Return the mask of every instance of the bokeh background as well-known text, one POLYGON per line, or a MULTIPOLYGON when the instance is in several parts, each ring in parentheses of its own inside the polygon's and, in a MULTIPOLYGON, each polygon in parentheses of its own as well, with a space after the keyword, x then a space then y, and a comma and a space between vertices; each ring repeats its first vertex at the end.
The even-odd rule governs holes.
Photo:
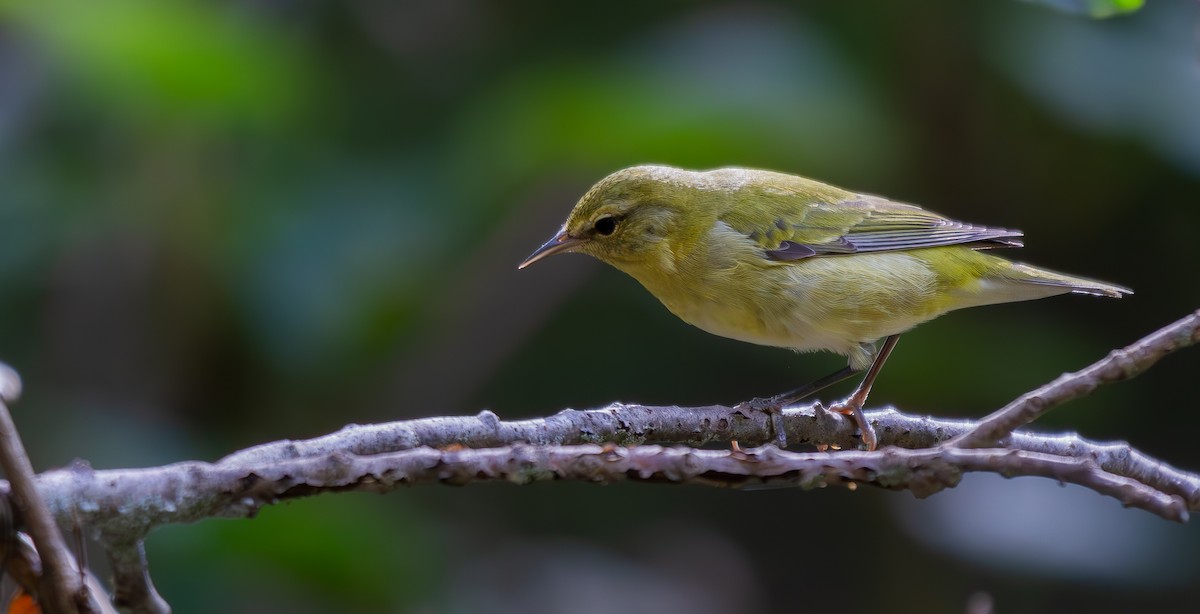
MULTIPOLYGON (((227 1, 127 0, 100 2, 27 1, 0 3, 0 357, 24 374, 26 392, 15 417, 40 470, 83 458, 99 469, 214 458, 262 441, 313 436, 356 423, 493 410, 508 419, 623 401, 669 404, 731 402, 784 390, 841 366, 840 358, 751 346, 710 336, 679 322, 632 280, 582 256, 560 256, 518 273, 515 265, 552 232, 589 184, 621 166, 652 162, 699 168, 738 164, 792 172, 922 205, 955 218, 1025 230, 1022 260, 1132 286, 1137 293, 1121 302, 1074 296, 954 313, 903 337, 871 400, 938 416, 976 416, 1200 307, 1200 4, 1160 1, 1128 16, 1096 21, 1021 2, 489 2, 482 0, 227 1)), ((255 520, 215 520, 157 531, 147 543, 154 580, 178 612, 735 612, 819 609, 957 613, 990 600, 1007 612, 1186 610, 1200 600, 1200 526, 1172 524, 1087 491, 1040 480, 971 476, 958 488, 926 500, 875 490, 735 492, 670 486, 554 484, 411 489, 383 496, 330 495, 268 508, 255 520)), ((1130 443, 1177 466, 1200 470, 1196 390, 1200 351, 1177 354, 1142 376, 1056 410, 1037 426, 1130 443)))

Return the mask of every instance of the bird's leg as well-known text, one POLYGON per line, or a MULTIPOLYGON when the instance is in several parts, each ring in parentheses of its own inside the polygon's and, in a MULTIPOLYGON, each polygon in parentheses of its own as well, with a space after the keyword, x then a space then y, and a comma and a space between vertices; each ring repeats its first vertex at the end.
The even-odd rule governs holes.
POLYGON ((765 400, 765 403, 777 408, 781 408, 804 399, 828 387, 850 378, 860 371, 848 366, 822 377, 798 388, 776 395, 765 400))
MULTIPOLYGON (((829 411, 852 416, 864 442, 869 450, 875 450, 878 442, 874 430, 866 420, 862 409, 877 376, 886 360, 898 341, 899 335, 892 335, 886 338, 880 349, 876 354, 862 381, 850 397, 830 407, 829 411)), ((782 421, 777 418, 783 408, 810 396, 828 387, 850 378, 861 370, 848 365, 839 370, 793 390, 765 399, 757 398, 743 404, 748 407, 771 414, 780 448, 787 444, 782 431, 782 421)), ((733 449, 738 450, 737 442, 733 442, 733 449)))
POLYGON ((863 408, 874 382, 887 358, 894 348, 900 335, 892 335, 887 337, 868 370, 862 381, 852 395, 843 401, 831 406, 828 410, 846 415, 851 415, 859 428, 863 442, 867 445, 868 450, 874 450, 877 446, 877 438, 873 429, 866 420, 863 412, 863 408))
MULTIPOLYGON (((781 414, 784 407, 814 394, 825 388, 842 381, 854 375, 859 371, 847 366, 838 371, 818 379, 798 388, 765 399, 757 398, 742 404, 746 407, 767 413, 771 419, 772 426, 775 433, 776 445, 782 449, 787 446, 786 436, 781 414)), ((737 441, 733 441, 732 446, 735 451, 740 451, 737 441)))

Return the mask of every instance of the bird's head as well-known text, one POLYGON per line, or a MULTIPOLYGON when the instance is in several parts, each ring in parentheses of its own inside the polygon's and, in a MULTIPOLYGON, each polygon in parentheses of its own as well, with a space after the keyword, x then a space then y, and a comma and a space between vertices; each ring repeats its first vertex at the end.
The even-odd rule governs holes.
POLYGON ((695 172, 661 166, 636 166, 615 172, 594 185, 578 202, 557 234, 531 254, 518 268, 522 268, 551 255, 564 252, 578 252, 590 255, 627 272, 642 268, 666 265, 674 247, 696 235, 691 229, 703 216, 696 216, 698 194, 692 178, 695 172))

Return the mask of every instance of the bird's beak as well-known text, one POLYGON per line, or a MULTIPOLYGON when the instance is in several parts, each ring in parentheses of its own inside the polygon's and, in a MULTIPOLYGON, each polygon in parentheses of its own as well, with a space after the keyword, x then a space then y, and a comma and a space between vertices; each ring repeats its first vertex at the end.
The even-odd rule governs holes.
POLYGON ((586 241, 585 239, 571 237, 564 228, 553 237, 542 245, 523 261, 517 268, 522 269, 546 257, 562 252, 571 251, 586 241))

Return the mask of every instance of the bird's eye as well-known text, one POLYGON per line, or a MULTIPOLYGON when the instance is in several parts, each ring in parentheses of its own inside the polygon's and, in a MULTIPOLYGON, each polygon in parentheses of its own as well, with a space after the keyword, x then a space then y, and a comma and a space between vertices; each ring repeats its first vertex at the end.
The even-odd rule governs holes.
POLYGON ((594 229, 596 233, 605 236, 611 235, 616 230, 617 224, 617 219, 613 216, 610 215, 601 217, 594 222, 594 229))

